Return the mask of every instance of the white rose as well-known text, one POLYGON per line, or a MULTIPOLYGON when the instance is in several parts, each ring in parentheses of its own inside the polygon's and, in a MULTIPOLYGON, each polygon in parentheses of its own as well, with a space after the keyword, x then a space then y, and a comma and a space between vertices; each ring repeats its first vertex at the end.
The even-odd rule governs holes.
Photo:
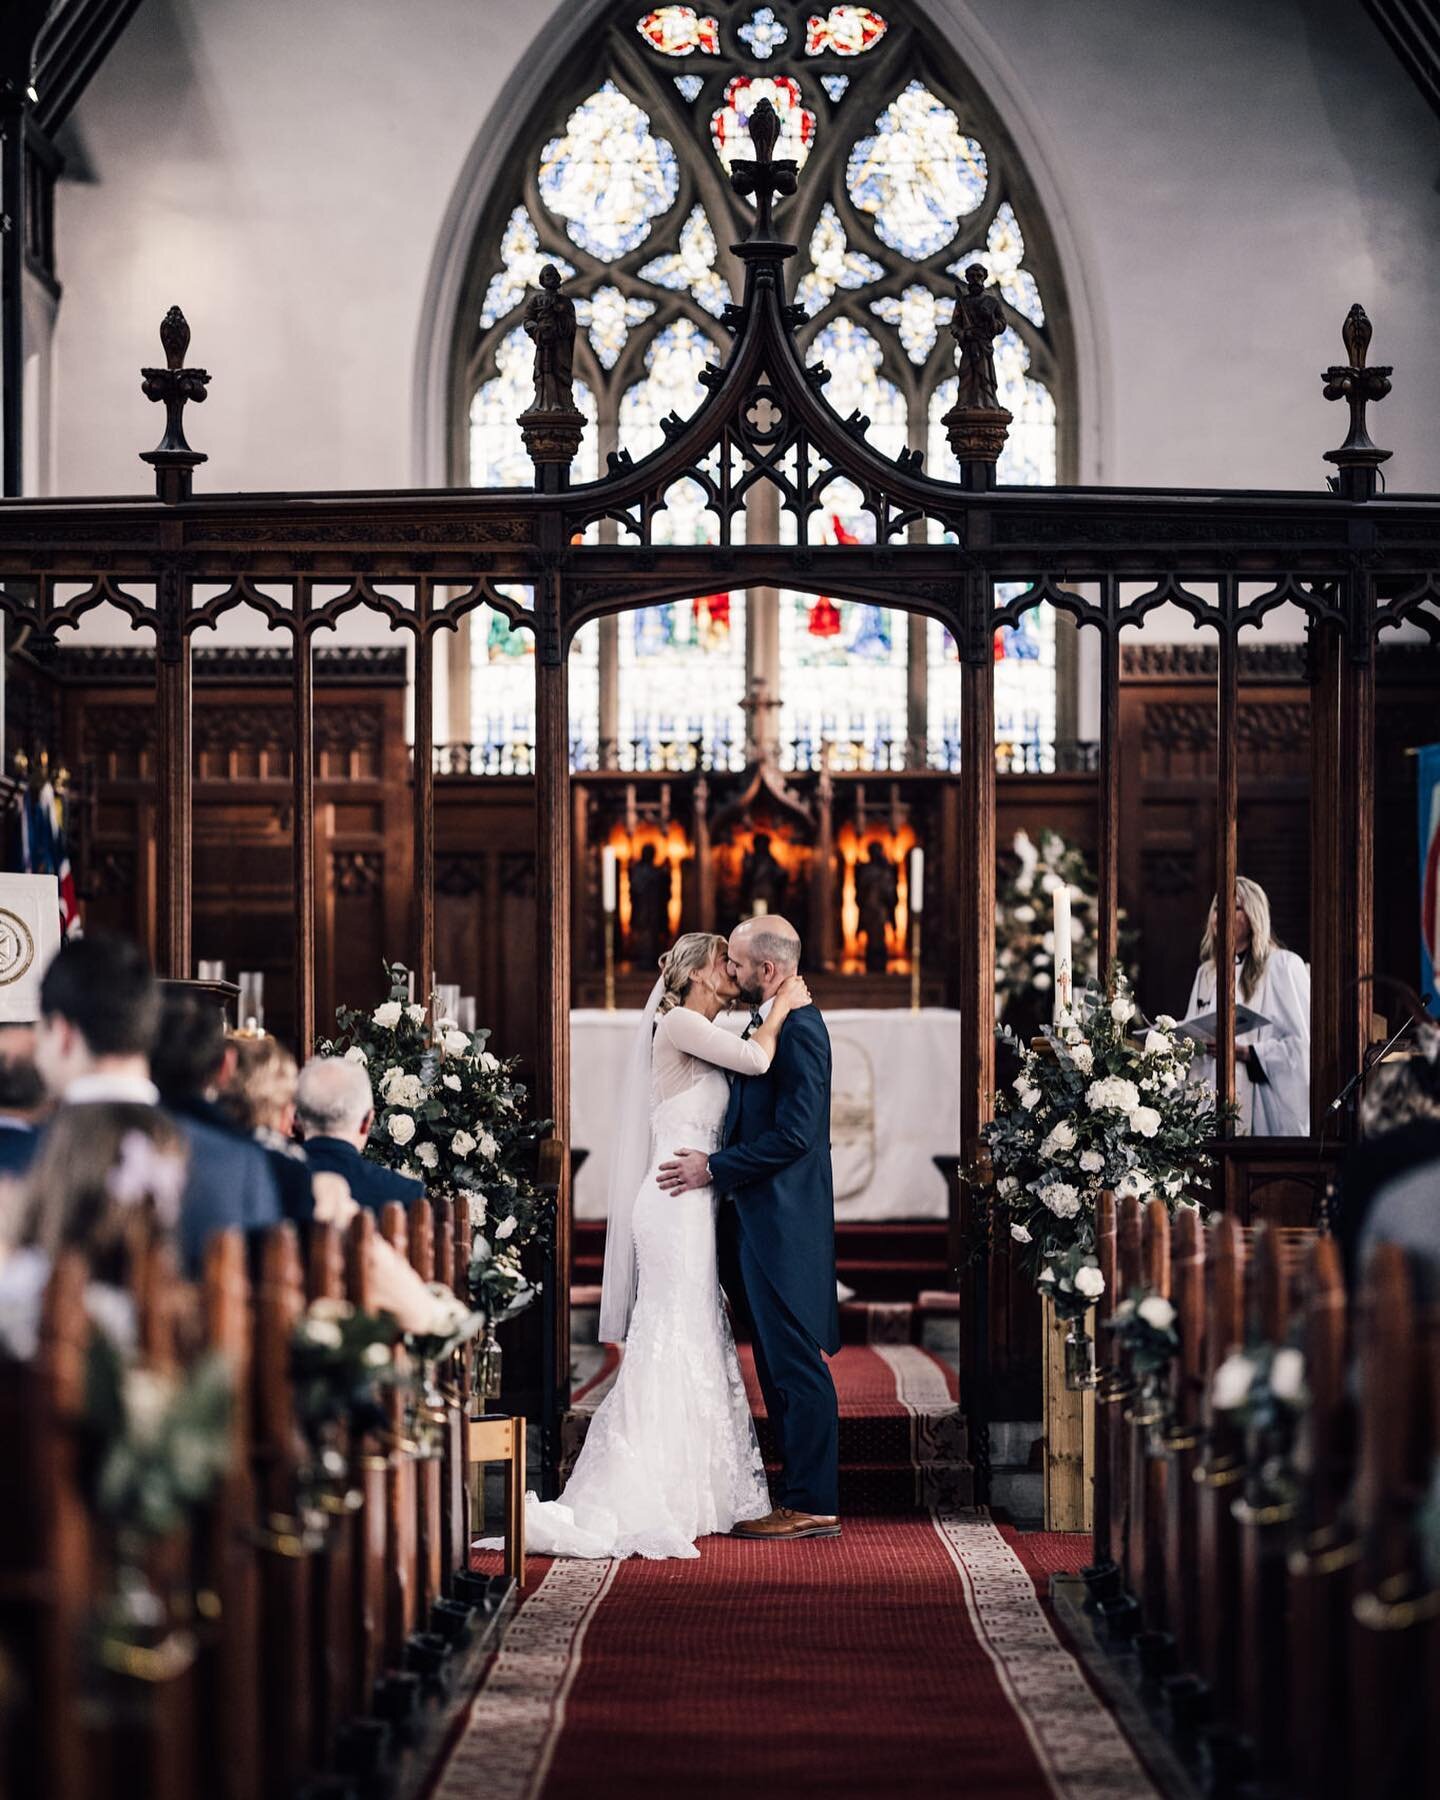
POLYGON ((130 1426, 135 1435, 143 1441, 151 1441, 159 1436, 172 1398, 173 1388, 167 1379, 151 1370, 136 1368, 128 1371, 124 1378, 124 1404, 130 1426))
POLYGON ((1040 1146, 1041 1157, 1050 1157, 1074 1149, 1077 1140, 1075 1130, 1068 1120, 1062 1119, 1055 1124, 1040 1146))
POLYGON ((392 1141, 401 1146, 407 1144, 414 1138, 416 1127, 413 1117, 404 1112, 398 1112, 391 1115, 387 1121, 387 1130, 392 1141))
POLYGON ((1093 1069, 1093 1050, 1087 1043, 1078 1043, 1070 1047, 1070 1055, 1077 1069, 1083 1074, 1089 1074, 1093 1069))
POLYGON ((478 1146, 481 1155, 488 1160, 494 1160, 499 1154, 499 1145, 496 1139, 488 1133, 482 1133, 478 1146))
POLYGON ((378 1026, 384 1029, 392 1029, 399 1023, 403 1009, 401 1003, 394 1001, 389 1001, 377 1007, 372 1014, 372 1020, 378 1026))
POLYGON ((1031 978, 1032 985, 1038 989, 1048 989, 1052 984, 1052 979, 1049 973, 1044 969, 1035 971, 1031 978))
POLYGON ((1058 876, 1052 873, 1047 873, 1042 878, 1040 883, 1042 891, 1048 895, 1054 895, 1064 884, 1058 876))
POLYGON ((1086 1093, 1086 1103, 1093 1111, 1112 1110, 1132 1114, 1139 1105, 1139 1092, 1134 1083, 1122 1077, 1111 1076, 1092 1083, 1086 1093))
POLYGON ((1153 1138, 1157 1133, 1162 1122, 1160 1113, 1156 1109, 1146 1106, 1137 1106, 1130 1115, 1130 1127, 1139 1135, 1146 1138, 1153 1138))
POLYGON ((460 1092, 462 1084, 458 1077, 452 1074, 447 1074, 443 1076, 443 1084, 446 1089, 453 1092, 460 1092))
POLYGON ((417 1146, 415 1153, 418 1162, 426 1169, 433 1170, 438 1166, 439 1155, 437 1146, 432 1142, 426 1142, 417 1146))
POLYGON ((1138 1316, 1155 1331, 1162 1332, 1169 1330, 1173 1324, 1176 1314, 1175 1308, 1169 1300, 1159 1295, 1150 1295, 1140 1302, 1138 1309, 1138 1316))
POLYGON ((1036 917, 1036 912, 1034 907, 1027 902, 1014 908, 1013 913, 1015 920, 1021 923, 1032 923, 1036 917))
POLYGON ((1104 1169, 1104 1158, 1101 1153, 1093 1149, 1087 1149, 1080 1154, 1079 1161, 1079 1166, 1082 1172, 1089 1174, 1098 1174, 1104 1169))
POLYGON ((1143 1171, 1132 1168, 1123 1175, 1115 1190, 1117 1197, 1133 1196, 1140 1198, 1151 1191, 1153 1184, 1150 1177, 1143 1171))
POLYGON ((398 1065, 390 1065, 380 1077, 379 1088, 382 1097, 388 1098, 393 1085, 404 1079, 404 1070, 398 1065))
POLYGON ((1038 1105, 1042 1097, 1039 1088, 1032 1088, 1021 1097, 1021 1105, 1027 1111, 1032 1110, 1038 1105))
POLYGON ((1212 1386, 1212 1403, 1218 1410, 1227 1411, 1242 1406, 1249 1394, 1255 1375, 1255 1368, 1250 1359, 1239 1353, 1232 1353, 1217 1367, 1212 1386))
POLYGON ((468 1052, 470 1043, 468 1035, 458 1030, 450 1030, 445 1033, 443 1040, 444 1049, 449 1055, 462 1055, 468 1052))
POLYGON ((1074 1285, 1076 1290, 1088 1299, 1097 1299, 1105 1290, 1105 1279, 1098 1267, 1093 1267, 1086 1265, 1077 1270, 1074 1277, 1074 1285))
POLYGON ((472 1153, 476 1147, 476 1141, 470 1133, 462 1129, 453 1135, 450 1146, 452 1155, 461 1158, 465 1157, 472 1153))
POLYGON ((427 1017, 427 1009, 423 1004, 413 1003, 404 1008, 411 1022, 418 1026, 425 1024, 427 1017))
POLYGON ((480 1066, 485 1073, 496 1073, 500 1067, 499 1059, 488 1051, 481 1051, 479 1058, 480 1066))
POLYGON ((311 1343, 330 1349, 338 1349, 342 1346, 343 1338, 339 1325, 332 1321, 321 1319, 311 1319, 306 1324, 305 1333, 311 1343))
POLYGON ((1047 1208, 1058 1217, 1065 1218, 1072 1217, 1079 1211, 1080 1197, 1078 1190, 1072 1185, 1060 1182, 1052 1182, 1043 1189, 1040 1196, 1047 1208))
POLYGON ((1135 1008, 1133 1001, 1127 996, 1120 995, 1112 1002, 1110 1008, 1110 1014, 1113 1021, 1118 1025, 1124 1025, 1134 1016, 1135 1008))
POLYGON ((1046 1266, 1042 1271, 1037 1280, 1042 1284, 1053 1283, 1055 1279, 1055 1274, 1053 1268, 1046 1266))
POLYGON ((517 1224, 516 1218, 512 1215, 504 1219, 495 1227, 494 1234, 497 1241, 502 1241, 509 1238, 515 1231, 517 1224))
POLYGON ((344 1061, 364 1066, 369 1062, 365 1050, 358 1045, 352 1047, 345 1052, 344 1061))
POLYGON ((1011 1084, 1014 1091, 1017 1095, 1023 1097, 1030 1089, 1032 1085, 1028 1072, 1022 1070, 1011 1084))
POLYGON ((1176 1027, 1177 1021, 1172 1015, 1164 1014, 1159 1014, 1156 1018, 1156 1024, 1160 1027, 1167 1031, 1172 1030, 1176 1027))
POLYGON ((1285 1403, 1293 1405, 1299 1402, 1303 1394, 1305 1366, 1303 1354, 1299 1349, 1287 1346, 1277 1350, 1271 1362, 1270 1377, 1270 1387, 1276 1398, 1285 1403))
POLYGON ((1143 1053, 1147 1055, 1167 1054, 1171 1048, 1170 1040, 1163 1032, 1152 1028, 1147 1033, 1143 1047, 1143 1053))
POLYGON ((1028 1245, 1032 1240, 1032 1235, 1026 1227, 1017 1223, 1012 1223, 1010 1230, 1012 1238, 1017 1242, 1028 1245))

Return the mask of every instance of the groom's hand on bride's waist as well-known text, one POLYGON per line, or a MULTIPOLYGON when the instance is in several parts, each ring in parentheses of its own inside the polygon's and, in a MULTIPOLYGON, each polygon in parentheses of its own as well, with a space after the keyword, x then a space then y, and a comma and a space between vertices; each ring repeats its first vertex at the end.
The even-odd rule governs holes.
POLYGON ((705 1152, 687 1148, 676 1150, 673 1159, 661 1163, 657 1175, 657 1185, 664 1191, 677 1194, 687 1190, 704 1188, 711 1184, 708 1156, 705 1152))

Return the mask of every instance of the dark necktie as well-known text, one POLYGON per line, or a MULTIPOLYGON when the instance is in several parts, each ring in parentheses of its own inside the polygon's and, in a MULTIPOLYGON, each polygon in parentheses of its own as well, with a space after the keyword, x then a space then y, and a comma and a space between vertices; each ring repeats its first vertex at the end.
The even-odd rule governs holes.
POLYGON ((762 1013, 758 1007, 751 1007, 750 1021, 742 1035, 743 1040, 748 1040, 752 1033, 761 1026, 763 1022, 762 1013))

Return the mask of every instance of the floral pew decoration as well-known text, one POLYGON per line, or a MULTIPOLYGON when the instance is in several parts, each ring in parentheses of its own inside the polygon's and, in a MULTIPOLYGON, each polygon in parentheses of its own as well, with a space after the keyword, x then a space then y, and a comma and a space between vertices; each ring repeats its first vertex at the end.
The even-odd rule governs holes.
POLYGON ((524 1310, 539 1292, 539 1283, 523 1269, 525 1250, 551 1241, 554 1208, 534 1179, 538 1144, 551 1125, 526 1116, 526 1088, 517 1078, 518 1059, 501 1059, 488 1048, 489 1030, 465 1031, 441 1016, 437 996, 426 1005, 408 999, 412 978, 403 964, 386 964, 391 996, 374 1010, 338 1008, 336 1034, 320 1051, 364 1064, 370 1074, 377 1116, 364 1154, 385 1166, 423 1182, 431 1198, 451 1197, 470 1224, 470 1254, 465 1299, 482 1323, 467 1339, 476 1345, 475 1387, 482 1397, 499 1393, 500 1353, 494 1327, 524 1310))
POLYGON ((1123 1353, 1122 1368, 1128 1367, 1128 1375, 1120 1376, 1134 1402, 1125 1414, 1127 1421, 1147 1428, 1149 1453, 1162 1455, 1167 1448, 1166 1433, 1172 1415, 1171 1372, 1180 1349, 1177 1309, 1169 1298, 1151 1289, 1137 1289, 1117 1306, 1106 1328, 1115 1333, 1123 1353))
POLYGON ((362 1439, 385 1428, 383 1392, 402 1378, 393 1353, 401 1332, 389 1315, 368 1313, 343 1300, 314 1299, 297 1322, 291 1345, 291 1375, 294 1386, 296 1421, 306 1442, 309 1457, 299 1468, 296 1513, 313 1545, 323 1532, 327 1518, 358 1510, 363 1496, 354 1481, 353 1456, 362 1439))
POLYGON ((1095 1384, 1094 1344, 1084 1326, 1089 1310, 1105 1290, 1096 1250, 1096 1209, 1102 1190, 1139 1198, 1161 1197, 1170 1211, 1197 1203, 1187 1190, 1214 1162, 1207 1149, 1217 1130, 1214 1090, 1189 1078, 1195 1043, 1177 1033, 1175 1020, 1162 1014, 1153 1025, 1143 1026, 1124 974, 1115 968, 1104 991, 1086 989, 1048 1035, 1025 1047, 1009 1032, 1000 1033, 1022 1059, 1011 1088, 995 1095, 995 1117, 982 1133, 987 1155, 969 1173, 991 1241, 1007 1238, 1044 1295, 1071 1327, 1066 1346, 1067 1385, 1084 1388, 1095 1384))

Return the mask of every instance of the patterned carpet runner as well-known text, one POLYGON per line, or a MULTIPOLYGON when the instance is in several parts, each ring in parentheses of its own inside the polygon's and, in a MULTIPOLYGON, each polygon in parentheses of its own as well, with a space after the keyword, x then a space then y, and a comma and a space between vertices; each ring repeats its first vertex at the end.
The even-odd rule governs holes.
POLYGON ((1086 1540, 1030 1540, 1004 1535, 983 1512, 954 1511, 930 1516, 851 1518, 842 1538, 776 1546, 726 1538, 703 1539, 698 1562, 532 1563, 531 1586, 432 1792, 436 1800, 607 1800, 611 1796, 697 1800, 965 1796, 980 1800, 1147 1800, 1156 1792, 1119 1729, 1053 1628, 1036 1590, 1048 1563, 1087 1560, 1086 1540))

